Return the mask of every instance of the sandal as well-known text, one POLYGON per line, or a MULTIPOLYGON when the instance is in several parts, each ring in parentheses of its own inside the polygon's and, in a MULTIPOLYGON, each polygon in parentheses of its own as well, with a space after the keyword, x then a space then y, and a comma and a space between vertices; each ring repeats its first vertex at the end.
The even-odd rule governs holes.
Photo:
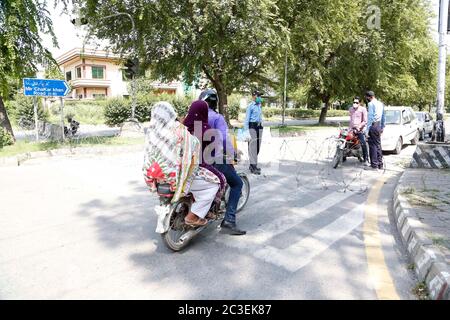
POLYGON ((203 226, 207 224, 209 222, 205 219, 197 218, 197 219, 193 221, 187 220, 185 217, 184 221, 186 225, 191 226, 203 226))
POLYGON ((208 212, 208 213, 205 218, 208 219, 215 219, 216 217, 216 215, 212 212, 208 212))

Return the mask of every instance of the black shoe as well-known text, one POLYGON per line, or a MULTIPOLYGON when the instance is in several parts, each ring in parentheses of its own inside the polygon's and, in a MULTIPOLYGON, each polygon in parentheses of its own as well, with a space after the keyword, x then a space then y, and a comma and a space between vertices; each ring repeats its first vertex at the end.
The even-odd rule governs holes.
POLYGON ((255 167, 257 166, 250 165, 249 169, 252 174, 260 175, 262 173, 255 167))
POLYGON ((255 166, 255 168, 257 171, 257 172, 261 173, 261 168, 255 166))
POLYGON ((223 220, 220 226, 221 226, 221 232, 224 233, 232 235, 245 235, 246 233, 247 232, 239 229, 238 229, 235 223, 232 223, 225 220, 223 220))

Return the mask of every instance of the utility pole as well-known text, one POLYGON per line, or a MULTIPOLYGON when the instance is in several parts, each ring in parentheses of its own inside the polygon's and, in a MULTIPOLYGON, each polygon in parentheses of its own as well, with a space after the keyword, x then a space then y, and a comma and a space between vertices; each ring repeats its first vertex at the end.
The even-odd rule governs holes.
POLYGON ((445 138, 444 129, 444 123, 443 118, 445 106, 445 86, 446 68, 447 46, 448 18, 449 0, 440 0, 439 28, 439 52, 438 71, 437 94, 437 101, 436 120, 437 118, 435 137, 438 142, 444 142, 445 138))
POLYGON ((288 60, 287 51, 286 49, 285 60, 285 68, 284 87, 284 91, 282 115, 282 126, 285 126, 285 113, 287 97, 287 58, 288 60))

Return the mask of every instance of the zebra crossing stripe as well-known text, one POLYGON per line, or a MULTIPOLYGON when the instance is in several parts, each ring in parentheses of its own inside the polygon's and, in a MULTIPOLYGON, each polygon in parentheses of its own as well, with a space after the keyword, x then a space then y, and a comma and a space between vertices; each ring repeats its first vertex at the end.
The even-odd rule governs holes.
POLYGON ((348 213, 340 217, 333 222, 320 229, 316 232, 305 238, 284 249, 279 249, 272 246, 268 246, 255 252, 254 255, 263 260, 287 269, 288 271, 295 272, 308 264, 317 256, 328 249, 333 244, 347 235, 363 223, 364 215, 364 205, 360 205, 348 213))
POLYGON ((255 250, 259 248, 264 243, 268 241, 272 238, 288 230, 304 221, 314 217, 348 198, 355 194, 351 192, 334 192, 303 207, 292 207, 287 209, 285 215, 279 216, 271 222, 263 225, 253 232, 249 232, 245 237, 238 240, 237 242, 234 238, 221 239, 220 242, 232 247, 244 249, 252 248, 255 250))

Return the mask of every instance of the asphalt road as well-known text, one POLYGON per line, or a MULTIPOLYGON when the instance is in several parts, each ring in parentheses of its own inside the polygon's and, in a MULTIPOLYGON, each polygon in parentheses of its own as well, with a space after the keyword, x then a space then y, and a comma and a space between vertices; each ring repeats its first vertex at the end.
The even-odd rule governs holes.
POLYGON ((261 154, 264 176, 251 176, 251 194, 248 204, 238 218, 239 225, 249 232, 246 236, 236 237, 220 234, 214 224, 196 238, 184 252, 175 253, 166 248, 159 235, 155 233, 156 217, 153 208, 157 203, 157 198, 148 192, 141 176, 142 153, 135 153, 105 156, 90 156, 29 160, 19 167, 0 167, 0 299, 391 299, 415 299, 411 291, 416 284, 395 229, 390 222, 393 188, 415 147, 406 147, 399 156, 386 155, 387 169, 384 173, 365 172, 356 159, 350 159, 338 169, 331 169, 330 164, 334 143, 330 137, 335 131, 322 130, 310 136, 284 139, 266 137, 261 154))

